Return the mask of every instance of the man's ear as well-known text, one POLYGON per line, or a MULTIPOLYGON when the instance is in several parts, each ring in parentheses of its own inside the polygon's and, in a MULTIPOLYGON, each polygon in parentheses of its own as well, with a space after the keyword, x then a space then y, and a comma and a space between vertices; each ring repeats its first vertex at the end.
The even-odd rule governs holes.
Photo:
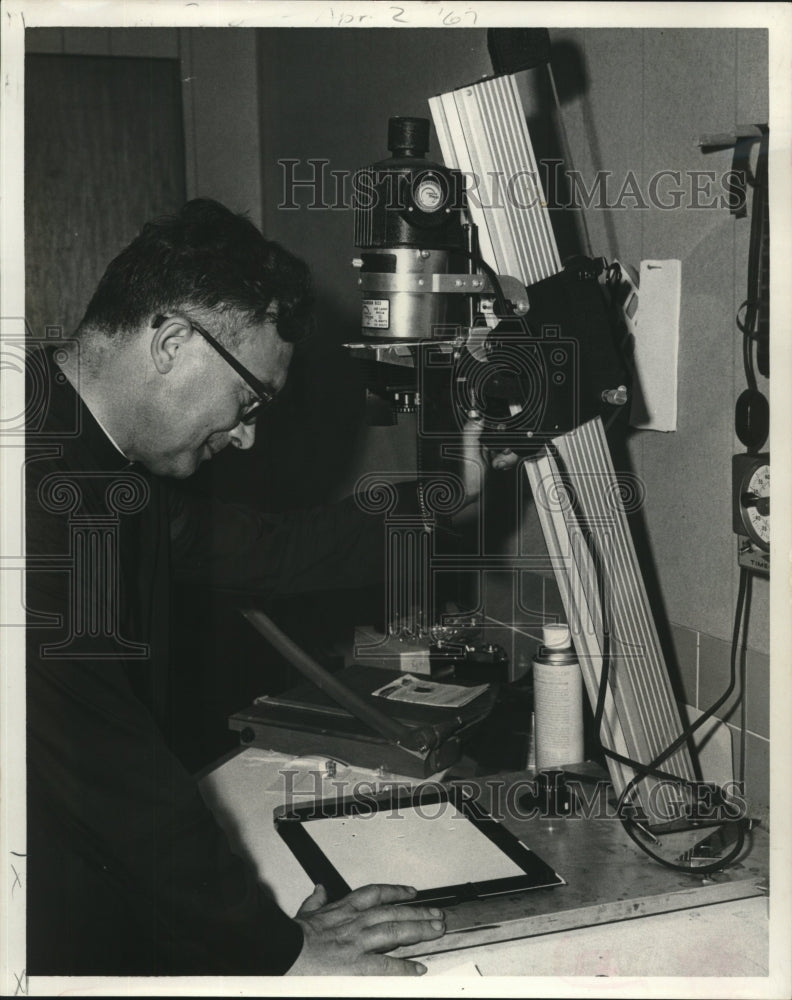
POLYGON ((177 314, 166 318, 153 328, 150 344, 151 357, 158 372, 164 375, 171 371, 176 361, 179 350, 195 335, 191 325, 186 318, 177 314))

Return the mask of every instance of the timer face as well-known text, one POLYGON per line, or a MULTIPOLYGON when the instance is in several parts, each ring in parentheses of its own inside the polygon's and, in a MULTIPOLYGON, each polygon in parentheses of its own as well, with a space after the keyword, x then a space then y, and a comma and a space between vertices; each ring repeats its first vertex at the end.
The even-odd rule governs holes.
POLYGON ((733 467, 734 530, 739 534, 747 536, 756 547, 769 552, 770 544, 770 463, 768 454, 754 456, 744 455, 733 456, 733 467))
POLYGON ((743 520, 750 537, 765 549, 769 549, 770 543, 769 504, 764 505, 757 501, 769 500, 770 494, 770 464, 764 464, 757 467, 750 476, 746 485, 748 497, 743 499, 743 520))

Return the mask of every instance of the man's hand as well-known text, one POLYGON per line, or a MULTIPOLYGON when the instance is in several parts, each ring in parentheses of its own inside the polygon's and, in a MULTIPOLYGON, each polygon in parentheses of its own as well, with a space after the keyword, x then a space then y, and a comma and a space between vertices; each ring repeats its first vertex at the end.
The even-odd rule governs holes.
POLYGON ((462 429, 463 449, 463 481, 465 497, 464 507, 479 499, 484 478, 488 467, 498 471, 513 468, 520 459, 509 447, 496 451, 482 445, 483 422, 480 415, 474 411, 469 411, 466 423, 462 429))
POLYGON ((325 889, 319 885, 303 903, 295 918, 303 928, 304 944, 299 956, 287 975, 422 975, 427 969, 421 963, 390 957, 382 954, 400 946, 436 939, 445 933, 444 915, 441 910, 427 907, 400 907, 392 904, 408 901, 415 896, 416 890, 412 887, 389 885, 368 885, 352 892, 337 902, 328 904, 325 889))

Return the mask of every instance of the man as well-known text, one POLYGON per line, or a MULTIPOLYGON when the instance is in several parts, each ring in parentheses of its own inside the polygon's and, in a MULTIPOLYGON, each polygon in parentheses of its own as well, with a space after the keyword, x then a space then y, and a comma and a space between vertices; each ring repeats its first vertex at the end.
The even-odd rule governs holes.
POLYGON ((28 973, 32 975, 269 974, 419 974, 424 966, 384 955, 397 946, 436 938, 444 932, 442 912, 423 907, 396 907, 414 895, 410 887, 370 885, 329 906, 319 886, 292 920, 282 913, 225 841, 190 777, 163 740, 168 642, 168 590, 171 576, 262 594, 291 593, 373 581, 381 571, 381 525, 349 502, 311 514, 277 517, 189 498, 167 482, 185 478, 224 447, 250 448, 254 440, 256 415, 284 386, 294 343, 307 323, 311 304, 306 266, 263 237, 250 222, 212 201, 190 202, 178 215, 153 222, 109 265, 72 340, 32 354, 28 374, 26 490, 28 577, 28 973))

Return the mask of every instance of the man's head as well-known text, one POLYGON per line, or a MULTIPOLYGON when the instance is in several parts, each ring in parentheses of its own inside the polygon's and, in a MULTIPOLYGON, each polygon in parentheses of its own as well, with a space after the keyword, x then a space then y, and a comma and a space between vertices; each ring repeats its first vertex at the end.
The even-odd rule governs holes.
POLYGON ((263 236, 249 220, 210 200, 189 202, 178 215, 155 220, 108 266, 79 327, 86 399, 125 453, 159 474, 188 477, 200 463, 231 443, 245 449, 254 441, 253 411, 276 395, 284 384, 293 347, 310 321, 311 303, 309 274, 305 264, 263 236))

